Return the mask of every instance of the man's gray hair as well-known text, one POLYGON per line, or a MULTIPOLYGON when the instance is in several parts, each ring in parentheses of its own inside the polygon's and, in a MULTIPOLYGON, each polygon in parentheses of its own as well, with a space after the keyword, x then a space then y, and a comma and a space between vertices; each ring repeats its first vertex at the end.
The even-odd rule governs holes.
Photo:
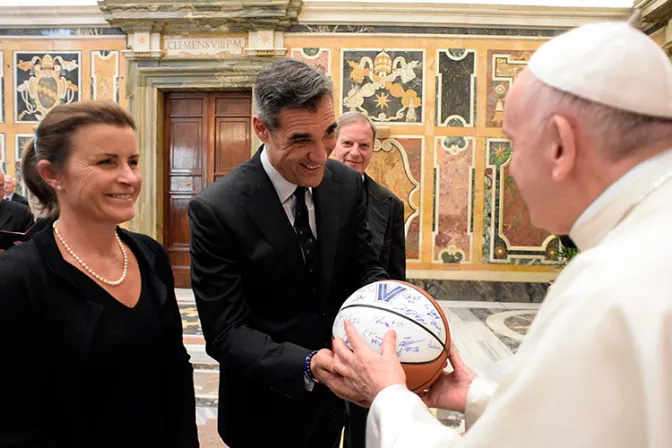
POLYGON ((621 110, 612 107, 589 101, 546 85, 534 77, 530 88, 534 93, 529 98, 535 105, 529 104, 526 110, 536 113, 540 130, 556 114, 565 114, 572 117, 579 123, 585 126, 593 140, 607 157, 614 161, 617 161, 635 154, 638 150, 645 150, 652 146, 666 142, 672 146, 672 120, 644 115, 621 110))
POLYGON ((373 140, 375 143, 376 135, 376 128, 374 124, 370 118, 364 114, 359 112, 346 112, 340 116, 337 120, 337 124, 336 135, 339 136, 341 127, 342 127, 348 124, 355 123, 367 123, 370 127, 372 131, 373 135, 373 140))
POLYGON ((321 71, 304 62, 289 58, 284 58, 275 61, 259 74, 254 84, 255 113, 272 133, 279 128, 279 115, 282 109, 308 109, 315 112, 319 104, 326 95, 333 99, 332 81, 321 71))

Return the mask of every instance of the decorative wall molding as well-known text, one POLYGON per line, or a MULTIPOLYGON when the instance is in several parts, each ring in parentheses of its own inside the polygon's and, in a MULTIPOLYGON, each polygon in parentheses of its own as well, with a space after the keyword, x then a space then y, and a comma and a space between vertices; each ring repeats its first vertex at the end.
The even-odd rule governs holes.
POLYGON ((642 16, 642 21, 647 24, 666 23, 672 16, 672 0, 635 0, 634 7, 640 9, 642 16))
POLYGON ((99 5, 109 23, 120 28, 129 33, 139 30, 156 29, 168 34, 177 34, 189 32, 209 33, 213 32, 223 34, 249 31, 259 29, 278 29, 282 30, 295 23, 302 6, 302 0, 275 0, 271 1, 249 0, 199 0, 170 2, 158 0, 131 3, 126 0, 100 0, 99 5))
POLYGON ((0 6, 0 28, 33 28, 37 27, 42 28, 46 27, 55 28, 84 27, 110 27, 98 5, 91 6, 65 6, 33 7, 17 6, 0 6))
POLYGON ((656 32, 660 32, 664 33, 663 46, 668 55, 672 58, 672 0, 636 0, 635 5, 641 12, 641 20, 643 29, 651 31, 658 29, 656 32))
MULTIPOLYGON (((203 0, 171 2, 156 0, 130 3, 126 0, 101 0, 98 6, 0 7, 0 28, 38 28, 119 27, 128 35, 138 31, 155 31, 163 34, 204 33, 226 34, 264 30, 285 31, 290 25, 305 24, 319 26, 329 24, 381 26, 400 26, 402 17, 404 27, 425 26, 483 27, 533 29, 565 29, 600 20, 625 20, 632 11, 628 8, 571 8, 489 5, 420 3, 409 1, 402 3, 374 3, 363 1, 308 2, 300 0, 203 0)), ((637 4, 648 18, 657 17, 669 9, 670 0, 640 0, 637 4)))
POLYGON ((452 26, 544 28, 571 28, 590 22, 606 20, 626 20, 631 13, 631 8, 605 8, 547 7, 425 3, 409 1, 404 3, 383 3, 334 1, 336 2, 305 2, 299 16, 299 22, 303 24, 336 24, 399 25, 402 17, 404 26, 452 26))

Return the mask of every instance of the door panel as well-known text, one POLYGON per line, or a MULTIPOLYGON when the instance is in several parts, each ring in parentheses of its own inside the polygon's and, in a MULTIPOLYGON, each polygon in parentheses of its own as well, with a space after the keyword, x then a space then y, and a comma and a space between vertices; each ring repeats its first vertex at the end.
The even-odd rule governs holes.
POLYGON ((188 173, 198 175, 202 175, 202 156, 203 128, 203 120, 191 118, 174 118, 171 131, 171 145, 170 158, 171 164, 170 168, 171 174, 178 172, 188 173))
POLYGON ((203 94, 197 94, 193 97, 189 97, 184 94, 171 95, 171 116, 195 116, 202 117, 204 113, 204 108, 206 105, 203 94))
POLYGON ((228 172, 240 164, 241 159, 245 153, 249 153, 250 131, 250 119, 238 119, 216 118, 215 161, 214 168, 216 176, 220 176, 228 172))
POLYGON ((188 203, 204 188, 240 164, 249 159, 251 139, 251 92, 218 92, 214 93, 171 93, 166 95, 164 131, 165 129, 165 182, 164 245, 168 251, 177 287, 190 287, 190 272, 188 203))
POLYGON ((244 95, 241 97, 215 97, 215 115, 237 115, 247 117, 251 117, 251 102, 250 98, 244 95))

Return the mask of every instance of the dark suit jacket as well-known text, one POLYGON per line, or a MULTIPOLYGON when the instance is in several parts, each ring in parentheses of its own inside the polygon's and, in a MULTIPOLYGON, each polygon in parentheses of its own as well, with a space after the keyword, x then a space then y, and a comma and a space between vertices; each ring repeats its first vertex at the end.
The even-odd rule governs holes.
POLYGON ((34 218, 32 213, 28 207, 16 202, 0 199, 0 230, 3 230, 15 232, 24 232, 30 228, 34 222, 34 218))
POLYGON ((29 203, 27 199, 23 196, 20 194, 15 192, 12 196, 11 201, 12 202, 17 202, 26 206, 27 207, 29 207, 29 203))
MULTIPOLYGON (((82 438, 83 428, 87 415, 96 412, 96 390, 82 390, 78 379, 90 355, 89 350, 103 306, 87 299, 90 288, 82 289, 72 275, 72 267, 61 257, 52 232, 49 228, 40 232, 31 240, 0 256, 0 358, 0 447, 7 448, 91 448, 82 438)), ((167 254, 161 245, 149 237, 120 230, 120 236, 131 248, 140 265, 151 267, 142 275, 149 279, 148 296, 155 297, 170 339, 165 342, 171 368, 165 370, 165 377, 155 379, 166 383, 165 405, 167 409, 170 446, 182 448, 198 447, 192 368, 182 340, 181 320, 175 296, 172 273, 167 254)), ((130 409, 119 409, 110 412, 126 413, 130 409)))
POLYGON ((376 182, 365 174, 365 186, 368 197, 368 205, 369 225, 373 238, 373 244, 380 261, 381 266, 386 270, 392 279, 406 281, 405 229, 404 224, 404 203, 389 190, 376 182))
POLYGON ((343 402, 320 384, 310 393, 304 389, 303 361, 310 351, 331 346, 332 324, 341 305, 358 287, 389 277, 379 265, 370 241, 361 177, 356 171, 334 160, 327 161, 323 182, 313 190, 320 257, 320 275, 319 290, 312 294, 298 239, 279 200, 275 188, 261 165, 260 150, 255 156, 203 191, 189 205, 191 234, 192 284, 209 354, 220 363, 219 433, 231 448, 271 446, 303 447, 328 446, 333 441, 325 436, 319 443, 320 434, 338 431, 333 437, 337 442, 341 430, 344 410, 343 402))

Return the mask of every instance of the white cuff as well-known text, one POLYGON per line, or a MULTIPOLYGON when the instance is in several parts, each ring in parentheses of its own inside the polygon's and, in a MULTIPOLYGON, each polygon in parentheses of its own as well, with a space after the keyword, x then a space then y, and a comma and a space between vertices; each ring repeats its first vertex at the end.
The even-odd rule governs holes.
POLYGON ((314 381, 310 379, 304 374, 304 389, 309 392, 312 392, 315 384, 315 381, 314 381))
POLYGON ((469 388, 467 395, 465 407, 465 428, 468 430, 477 420, 485 410, 498 384, 476 377, 473 381, 469 388))
POLYGON ((405 385, 392 385, 380 392, 373 402, 367 419, 366 446, 378 448, 406 448, 414 446, 425 448, 447 448, 456 446, 462 438, 454 430, 441 424, 417 395, 407 389, 405 385))

